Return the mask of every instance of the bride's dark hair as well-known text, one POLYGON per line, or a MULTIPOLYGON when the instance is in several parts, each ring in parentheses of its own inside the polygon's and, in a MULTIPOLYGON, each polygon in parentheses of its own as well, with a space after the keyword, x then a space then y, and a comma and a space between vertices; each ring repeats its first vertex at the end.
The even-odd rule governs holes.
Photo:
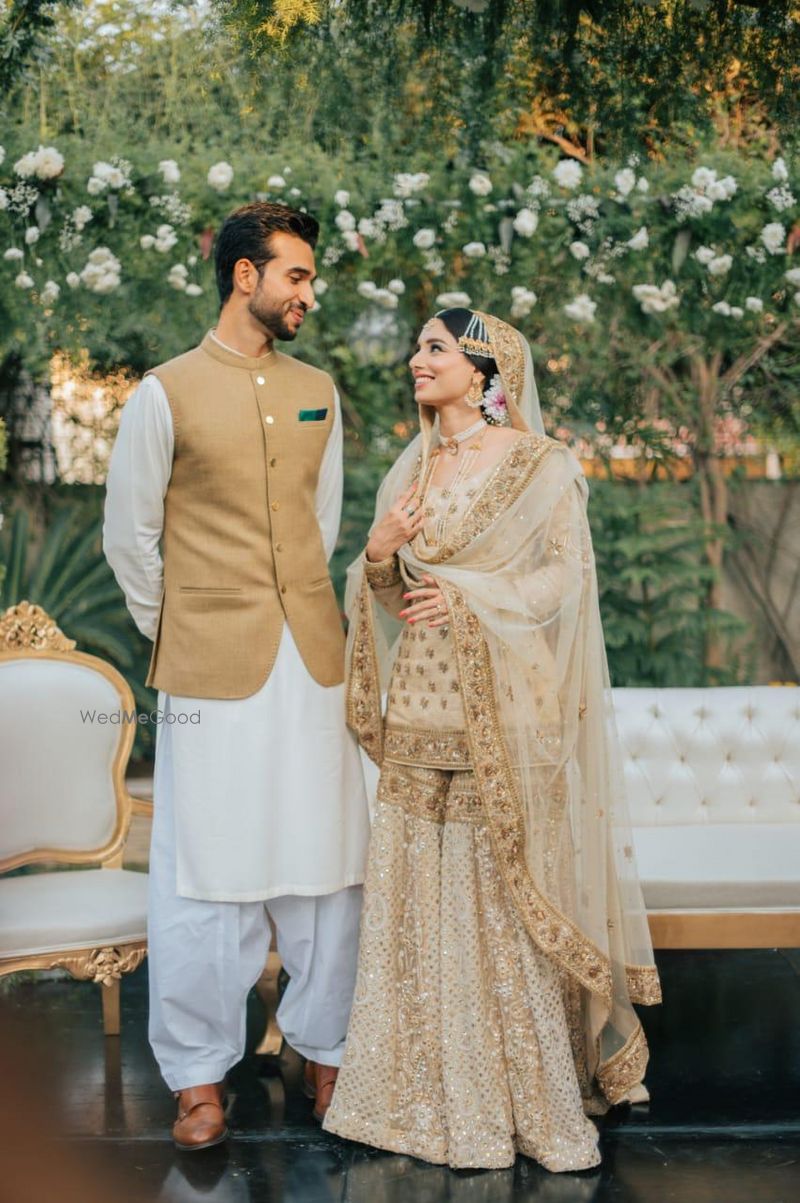
MULTIPOLYGON (((466 308, 455 307, 436 312, 435 317, 443 322, 449 332, 456 340, 465 335, 468 327, 475 317, 474 312, 466 308)), ((468 359, 484 375, 484 392, 494 376, 499 372, 494 358, 485 356, 472 354, 465 351, 468 359)))

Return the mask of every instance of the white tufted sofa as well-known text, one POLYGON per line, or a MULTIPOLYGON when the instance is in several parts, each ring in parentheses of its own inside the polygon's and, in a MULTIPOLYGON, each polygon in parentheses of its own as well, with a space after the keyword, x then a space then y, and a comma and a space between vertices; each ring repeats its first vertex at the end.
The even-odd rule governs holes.
POLYGON ((800 688, 765 686, 697 689, 614 689, 614 706, 624 754, 624 770, 639 870, 656 946, 670 948, 800 946, 800 688))

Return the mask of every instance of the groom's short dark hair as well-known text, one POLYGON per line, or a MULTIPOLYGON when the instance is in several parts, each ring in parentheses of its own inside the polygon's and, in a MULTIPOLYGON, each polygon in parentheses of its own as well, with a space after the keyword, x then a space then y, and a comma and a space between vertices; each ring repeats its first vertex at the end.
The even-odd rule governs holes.
POLYGON ((215 271, 221 306, 225 304, 233 290, 232 274, 235 263, 242 258, 249 259, 260 272, 274 256, 271 247, 271 235, 277 232, 286 232, 298 237, 315 249, 319 233, 319 223, 311 214, 294 209, 288 205, 271 202, 253 202, 237 209, 226 218, 218 233, 215 248, 215 271))

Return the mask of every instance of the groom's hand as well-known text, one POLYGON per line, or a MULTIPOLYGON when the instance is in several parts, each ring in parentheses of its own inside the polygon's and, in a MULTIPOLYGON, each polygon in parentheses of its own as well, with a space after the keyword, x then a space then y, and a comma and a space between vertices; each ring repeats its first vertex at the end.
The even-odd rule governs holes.
POLYGON ((398 499, 372 531, 366 549, 366 557, 371 562, 380 562, 390 558, 403 545, 413 539, 421 528, 424 520, 424 514, 415 497, 417 487, 416 482, 405 492, 398 499))

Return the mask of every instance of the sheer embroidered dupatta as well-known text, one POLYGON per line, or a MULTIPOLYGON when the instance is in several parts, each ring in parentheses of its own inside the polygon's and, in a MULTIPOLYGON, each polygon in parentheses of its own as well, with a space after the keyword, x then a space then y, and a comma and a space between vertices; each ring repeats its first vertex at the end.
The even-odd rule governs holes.
MULTIPOLYGON (((540 434, 528 433, 518 439, 489 477, 447 545, 431 557, 421 536, 398 552, 403 578, 413 582, 429 571, 439 582, 448 602, 473 766, 500 873, 534 944, 560 967, 573 1049, 585 1096, 619 1102, 643 1079, 648 1047, 631 1002, 657 1003, 660 991, 634 859, 615 730, 586 507, 587 488, 577 461, 566 448, 540 434)), ((371 758, 380 764, 383 757, 381 695, 386 688, 401 626, 376 605, 359 559, 348 570, 347 604, 350 621, 347 655, 348 722, 371 758)), ((415 476, 430 471, 419 436, 397 461, 378 493, 376 522, 415 476)))

